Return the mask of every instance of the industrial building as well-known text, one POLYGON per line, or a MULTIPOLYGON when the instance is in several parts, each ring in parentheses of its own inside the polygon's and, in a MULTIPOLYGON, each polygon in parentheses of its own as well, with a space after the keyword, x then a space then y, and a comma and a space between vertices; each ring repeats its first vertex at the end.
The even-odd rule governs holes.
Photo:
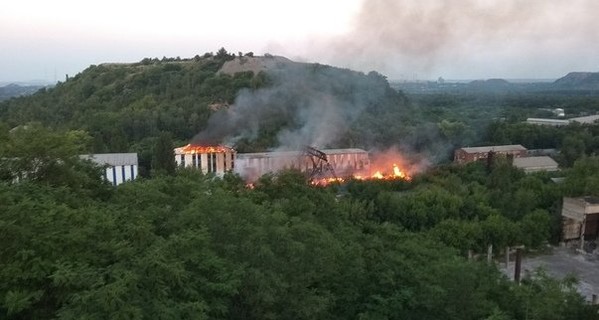
POLYGON ((563 220, 562 237, 563 241, 579 240, 581 249, 584 245, 584 241, 596 240, 599 233, 599 197, 594 197, 589 196, 585 197, 573 198, 563 197, 562 216, 563 220))
POLYGON ((558 126, 564 126, 568 125, 572 123, 587 124, 592 124, 599 120, 599 115, 591 115, 589 116, 576 117, 568 119, 562 119, 540 118, 527 118, 526 123, 531 124, 539 125, 558 126))
POLYGON ((237 173, 248 181, 252 181, 267 173, 271 173, 286 169, 296 169, 303 172, 322 171, 329 168, 340 175, 350 174, 368 168, 370 163, 368 152, 361 149, 332 149, 318 150, 310 148, 318 155, 310 154, 305 151, 282 151, 251 153, 237 153, 234 149, 223 146, 201 146, 189 144, 183 147, 174 149, 176 164, 181 167, 190 167, 199 169, 204 173, 213 173, 220 177, 229 171, 237 173))
POLYGON ((576 117, 568 119, 571 122, 576 122, 582 124, 592 124, 599 120, 599 115, 592 115, 588 116, 576 117))
POLYGON ((100 166, 104 167, 104 178, 114 186, 118 185, 124 182, 136 179, 138 172, 138 158, 137 153, 107 153, 105 154, 99 154, 81 155, 80 158, 92 161, 100 166))
MULTIPOLYGON (((320 161, 301 151, 277 151, 279 152, 246 153, 237 155, 237 159, 235 172, 251 181, 255 180, 264 174, 276 172, 285 169, 297 169, 303 172, 308 172, 315 169, 323 171, 325 163, 320 161)), ((328 164, 338 175, 344 176, 368 168, 370 164, 368 152, 363 149, 328 149, 320 150, 326 157, 328 164)))
POLYGON ((235 166, 236 151, 234 149, 224 146, 203 146, 188 144, 188 145, 174 149, 175 159, 177 165, 181 167, 188 167, 200 169, 204 173, 213 173, 218 176, 223 176, 226 172, 234 170, 235 166))
POLYGON ((535 157, 521 157, 513 159, 513 165, 518 168, 523 170, 525 173, 529 173, 541 171, 558 171, 558 163, 548 156, 537 156, 535 157))
POLYGON ((526 123, 531 124, 539 125, 556 126, 565 126, 571 123, 569 120, 560 119, 542 118, 527 118, 526 123))
POLYGON ((454 152, 454 162, 459 164, 463 164, 481 160, 486 160, 490 153, 500 156, 509 156, 514 158, 527 157, 527 149, 521 145, 502 145, 500 146, 492 146, 470 147, 466 147, 458 149, 454 152))

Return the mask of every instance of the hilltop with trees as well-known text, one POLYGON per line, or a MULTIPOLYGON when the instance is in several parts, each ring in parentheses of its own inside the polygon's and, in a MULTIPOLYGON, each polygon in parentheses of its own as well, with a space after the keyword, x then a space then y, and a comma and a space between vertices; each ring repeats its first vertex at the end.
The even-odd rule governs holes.
MULTIPOLYGON (((15 98, 0 104, 0 120, 10 127, 33 122, 59 130, 85 130, 91 137, 89 153, 114 152, 137 152, 140 156, 141 175, 147 175, 151 166, 151 149, 161 132, 169 132, 176 146, 185 144, 205 128, 211 116, 234 105, 240 92, 250 93, 275 87, 285 80, 280 78, 293 72, 298 73, 298 83, 313 84, 310 90, 320 90, 343 106, 358 106, 362 109, 354 121, 335 139, 336 147, 357 147, 388 146, 407 136, 414 140, 421 125, 404 95, 390 88, 384 77, 374 72, 368 74, 316 64, 295 63, 288 60, 270 56, 257 57, 244 55, 240 57, 221 49, 215 54, 209 53, 189 59, 173 58, 146 58, 137 63, 94 65, 52 88, 43 89, 31 96, 15 98), (257 72, 245 71, 232 73, 220 72, 227 62, 241 63, 242 59, 265 62, 266 67, 257 72), (326 83, 328 88, 316 85, 326 83)), ((304 98, 314 95, 304 94, 306 88, 299 87, 284 95, 279 95, 277 102, 279 110, 270 114, 267 120, 259 124, 256 133, 239 141, 235 146, 241 151, 261 151, 277 147, 277 135, 281 129, 299 126, 296 114, 305 104, 304 98)))

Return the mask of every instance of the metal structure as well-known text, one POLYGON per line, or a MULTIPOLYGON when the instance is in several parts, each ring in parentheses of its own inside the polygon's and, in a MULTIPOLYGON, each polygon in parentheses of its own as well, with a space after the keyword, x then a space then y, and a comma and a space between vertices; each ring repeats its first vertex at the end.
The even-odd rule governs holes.
POLYGON ((331 177, 337 179, 333 166, 329 163, 327 155, 323 152, 317 149, 310 146, 304 146, 304 155, 309 158, 312 165, 312 168, 307 171, 308 176, 312 179, 317 178, 322 178, 331 177))

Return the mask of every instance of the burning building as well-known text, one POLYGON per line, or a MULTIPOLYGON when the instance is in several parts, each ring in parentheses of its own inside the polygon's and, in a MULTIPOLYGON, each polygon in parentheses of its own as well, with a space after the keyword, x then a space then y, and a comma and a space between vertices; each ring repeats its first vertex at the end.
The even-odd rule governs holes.
MULTIPOLYGON (((252 153, 237 153, 234 149, 224 146, 204 146, 189 144, 188 145, 174 149, 176 163, 180 167, 188 167, 200 169, 204 173, 213 173, 220 176, 229 171, 235 172, 248 180, 252 181, 267 173, 273 173, 286 169, 296 169, 306 173, 312 170, 322 169, 325 164, 317 161, 304 151, 283 151, 252 153)), ((368 153, 361 149, 330 149, 318 151, 325 155, 327 164, 335 171, 343 175, 347 175, 367 169, 370 163, 368 153)))
POLYGON ((265 174, 275 172, 286 169, 296 169, 307 173, 316 170, 322 171, 326 169, 325 164, 331 167, 334 172, 343 176, 350 175, 354 173, 368 168, 370 164, 368 152, 363 149, 325 149, 320 151, 326 158, 326 163, 303 151, 286 151, 238 154, 235 172, 249 180, 252 181, 265 174))
POLYGON ((224 146, 204 146, 188 144, 188 145, 174 149, 176 164, 180 167, 188 167, 200 169, 204 173, 213 173, 218 176, 222 176, 226 172, 235 170, 235 164, 236 152, 234 149, 224 146))
POLYGON ((372 163, 368 151, 354 148, 346 149, 327 149, 319 150, 309 147, 301 151, 282 151, 251 153, 236 153, 234 149, 223 146, 204 146, 190 144, 175 149, 175 160, 179 167, 187 167, 200 169, 204 173, 213 173, 220 177, 227 172, 233 172, 238 174, 248 182, 253 182, 263 175, 287 169, 295 169, 303 172, 312 179, 314 184, 326 184, 331 181, 342 181, 346 178, 352 178, 361 180, 370 179, 400 179, 409 180, 410 176, 404 171, 406 167, 398 155, 393 153, 381 157, 380 153, 372 163))

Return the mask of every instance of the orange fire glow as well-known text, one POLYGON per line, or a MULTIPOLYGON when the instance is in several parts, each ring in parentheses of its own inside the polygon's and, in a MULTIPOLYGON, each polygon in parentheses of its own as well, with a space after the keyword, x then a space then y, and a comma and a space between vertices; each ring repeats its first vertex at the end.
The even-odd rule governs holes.
MULTIPOLYGON (((347 179, 363 180, 404 180, 409 181, 411 180, 411 176, 407 174, 406 170, 402 170, 397 164, 393 163, 392 166, 388 167, 385 171, 385 169, 376 170, 382 166, 375 166, 375 169, 372 169, 367 172, 363 172, 360 174, 355 174, 347 179)), ((343 183, 346 179, 342 178, 324 178, 320 179, 316 179, 312 181, 312 185, 319 186, 326 186, 332 183, 343 183)))
POLYGON ((177 149, 179 150, 178 151, 184 154, 195 154, 202 153, 200 154, 209 153, 222 153, 231 152, 232 149, 231 149, 227 147, 218 145, 216 146, 205 146, 199 145, 189 144, 177 149))
POLYGON ((369 171, 375 173, 367 174, 358 174, 353 176, 354 179, 361 180, 375 179, 384 180, 392 180, 396 179, 411 180, 411 178, 407 173, 406 175, 406 170, 401 169, 397 164, 393 163, 391 168, 383 169, 377 169, 381 166, 375 166, 375 169, 369 171))
POLYGON ((377 171, 373 174, 372 174, 371 178, 376 179, 383 179, 384 177, 384 176, 380 171, 377 171))
POLYGON ((321 179, 315 179, 311 181, 311 184, 315 186, 326 186, 333 183, 343 183, 345 179, 341 178, 323 178, 321 179))

